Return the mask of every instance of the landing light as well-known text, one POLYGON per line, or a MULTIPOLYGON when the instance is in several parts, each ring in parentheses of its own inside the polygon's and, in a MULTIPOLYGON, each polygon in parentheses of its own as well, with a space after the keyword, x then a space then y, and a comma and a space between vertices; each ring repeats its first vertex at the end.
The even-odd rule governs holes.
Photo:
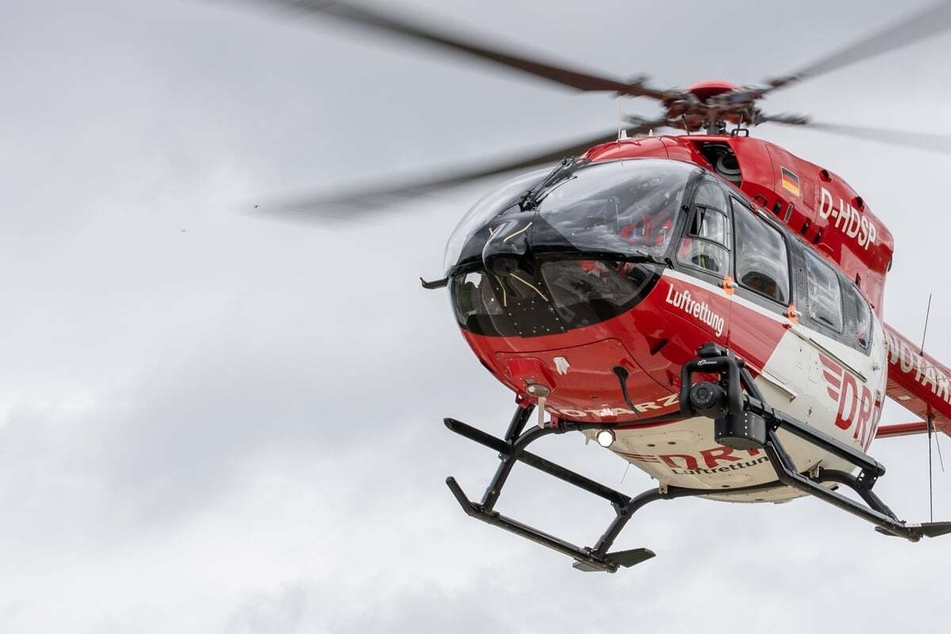
POLYGON ((615 435, 613 431, 608 429, 604 429, 597 432, 596 439, 598 444, 605 448, 609 448, 614 443, 616 439, 615 435))

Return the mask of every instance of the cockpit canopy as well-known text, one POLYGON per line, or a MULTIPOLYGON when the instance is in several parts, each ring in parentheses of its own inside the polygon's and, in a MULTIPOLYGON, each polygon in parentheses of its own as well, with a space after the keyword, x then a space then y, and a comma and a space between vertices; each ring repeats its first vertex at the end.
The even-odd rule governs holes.
POLYGON ((872 312, 859 289, 837 269, 715 176, 695 165, 668 159, 643 158, 607 162, 567 161, 552 172, 535 172, 509 182, 479 202, 454 232, 447 251, 447 274, 450 297, 460 327, 474 335, 531 337, 555 334, 604 322, 633 309, 653 291, 667 267, 718 287, 731 288, 738 298, 786 317, 798 303, 804 324, 865 354, 870 352, 872 312))
POLYGON ((703 171, 695 165, 660 159, 634 159, 595 163, 582 160, 564 164, 556 172, 536 171, 508 182, 479 201, 462 220, 450 239, 446 254, 446 274, 451 275, 460 269, 483 263, 487 266, 490 257, 499 255, 522 256, 529 250, 535 255, 563 253, 567 255, 578 254, 623 260, 663 256, 667 251, 680 219, 684 216, 683 197, 693 177, 699 177, 703 171))

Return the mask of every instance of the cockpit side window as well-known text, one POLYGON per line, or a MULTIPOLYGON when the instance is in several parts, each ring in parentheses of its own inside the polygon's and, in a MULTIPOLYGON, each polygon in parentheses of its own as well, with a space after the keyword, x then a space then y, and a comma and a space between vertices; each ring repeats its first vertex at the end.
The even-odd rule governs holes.
POLYGON ((699 186, 695 196, 686 230, 677 251, 677 260, 681 263, 722 277, 730 275, 731 269, 730 249, 732 244, 732 233, 726 196, 719 185, 710 181, 704 181, 699 186))
POLYGON ((852 347, 862 351, 868 351, 871 342, 872 320, 870 306, 857 288, 849 282, 843 280, 844 318, 844 333, 846 341, 852 347))
POLYGON ((736 245, 736 279, 740 286, 787 306, 790 301, 789 257, 785 241, 780 231, 755 215, 752 209, 740 200, 733 198, 736 245))

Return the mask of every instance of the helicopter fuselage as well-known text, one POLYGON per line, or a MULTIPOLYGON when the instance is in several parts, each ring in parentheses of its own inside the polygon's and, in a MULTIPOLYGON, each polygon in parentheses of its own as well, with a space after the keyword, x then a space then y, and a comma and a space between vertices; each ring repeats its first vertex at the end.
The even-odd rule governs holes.
MULTIPOLYGON (((771 403, 821 431, 863 450, 875 436, 884 397, 886 356, 882 327, 876 318, 868 355, 786 317, 764 309, 754 302, 670 269, 641 304, 620 316, 600 324, 552 336, 520 339, 488 337, 465 332, 465 338, 485 366, 503 383, 525 399, 537 402, 526 390, 532 384, 551 389, 544 406, 550 415, 581 422, 600 422, 613 429, 617 439, 610 449, 666 485, 711 489, 711 497, 733 501, 777 501, 801 495, 791 488, 738 496, 725 490, 775 481, 777 475, 764 454, 758 450, 740 451, 718 445, 709 417, 642 425, 638 421, 679 411, 680 370, 703 343, 714 342, 732 350, 746 360, 759 388, 771 403), (627 387, 630 403, 624 400, 613 368, 620 365, 628 371, 627 387)), ((847 465, 795 438, 783 438, 797 465, 805 471, 816 466, 848 469, 847 465)), ((596 431, 585 432, 593 441, 596 431)))
MULTIPOLYGON (((799 159, 782 158, 765 166, 743 158, 791 154, 755 138, 691 136, 651 137, 603 145, 588 152, 589 166, 648 156, 649 166, 690 163, 702 167, 699 186, 692 182, 677 203, 679 217, 669 219, 657 210, 619 230, 621 235, 655 254, 621 263, 578 237, 622 225, 624 198, 600 193, 575 201, 568 192, 562 205, 579 207, 589 229, 576 220, 567 228, 558 226, 558 211, 513 211, 493 219, 480 239, 481 262, 454 270, 450 289, 464 337, 485 367, 524 402, 541 403, 550 416, 569 421, 599 423, 615 432, 610 450, 668 486, 710 490, 709 498, 737 501, 780 501, 802 495, 791 487, 731 494, 729 490, 776 481, 776 472, 760 449, 736 450, 717 444, 709 417, 651 423, 650 419, 679 412, 680 371, 704 343, 716 343, 743 358, 768 402, 820 431, 864 451, 875 436, 885 394, 887 346, 880 318, 882 285, 891 257, 891 235, 844 182, 799 159), (542 225, 548 221, 579 248, 573 251, 546 238, 542 225), (716 180, 726 203, 705 203, 699 191, 716 180), (762 236, 781 251, 781 267, 759 241, 762 236), (605 310, 599 293, 606 293, 615 311, 605 310), (482 313, 493 325, 474 319, 479 301, 482 313), (632 280, 625 296, 617 279, 632 280), (725 218, 709 210, 726 206, 725 218), (584 301, 596 308, 585 318, 584 301), (717 235, 709 227, 725 223, 717 235), (603 206, 614 206, 606 219, 603 206)), ((850 470, 849 466, 810 444, 784 437, 789 452, 803 473, 815 467, 850 470)), ((657 208, 673 205, 670 194, 657 208)), ((598 430, 584 432, 593 440, 598 430)))

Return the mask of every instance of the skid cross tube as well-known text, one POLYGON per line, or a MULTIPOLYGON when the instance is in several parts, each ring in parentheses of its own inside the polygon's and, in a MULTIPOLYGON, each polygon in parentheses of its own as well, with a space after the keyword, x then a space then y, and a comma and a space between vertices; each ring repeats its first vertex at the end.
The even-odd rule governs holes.
POLYGON ((467 515, 499 527, 575 559, 575 567, 587 571, 615 572, 620 566, 629 567, 653 557, 654 553, 644 548, 607 554, 609 548, 634 511, 650 501, 661 498, 656 490, 637 498, 636 507, 628 496, 526 450, 529 444, 547 435, 583 428, 585 424, 566 424, 553 422, 543 427, 534 426, 526 431, 522 431, 531 415, 532 408, 520 406, 513 417, 504 441, 458 420, 447 418, 443 421, 448 429, 465 437, 499 452, 500 463, 483 496, 481 503, 471 501, 453 477, 446 478, 447 485, 467 515), (609 501, 617 515, 594 549, 581 547, 496 512, 494 507, 511 472, 517 462, 523 462, 547 474, 609 501))
MULTIPOLYGON (((526 450, 529 444, 547 435, 586 429, 602 429, 601 425, 558 420, 543 428, 533 427, 527 431, 522 431, 531 415, 532 407, 520 407, 513 417, 504 441, 456 419, 446 418, 444 422, 447 428, 464 437, 497 451, 501 462, 480 503, 471 501, 453 477, 447 478, 446 482, 452 493, 467 515, 503 529, 573 558, 575 562, 574 567, 580 570, 615 572, 621 567, 629 567, 656 556, 650 549, 640 548, 609 553, 610 548, 636 511, 653 501, 705 495, 709 495, 712 491, 669 486, 663 489, 652 489, 631 497, 526 450), (610 502, 615 511, 615 517, 593 547, 581 547, 496 512, 494 507, 516 462, 521 462, 610 502)), ((783 485, 774 483, 732 489, 731 492, 751 492, 773 489, 783 485)))
MULTIPOLYGON (((545 473, 605 499, 615 505, 621 506, 628 502, 629 498, 623 494, 539 456, 524 450, 524 445, 519 453, 511 454, 507 443, 465 423, 451 418, 446 418, 444 422, 447 428, 456 433, 497 451, 504 463, 508 461, 507 476, 516 461, 523 462, 545 473)), ((486 495, 492 490, 500 491, 504 482, 497 482, 494 478, 488 487, 486 495)), ((491 511, 498 498, 497 493, 492 499, 492 506, 486 507, 486 497, 483 498, 482 505, 484 510, 491 511)), ((535 435, 531 440, 539 439, 542 435, 535 435)), ((500 472, 496 471, 496 479, 500 472)))

